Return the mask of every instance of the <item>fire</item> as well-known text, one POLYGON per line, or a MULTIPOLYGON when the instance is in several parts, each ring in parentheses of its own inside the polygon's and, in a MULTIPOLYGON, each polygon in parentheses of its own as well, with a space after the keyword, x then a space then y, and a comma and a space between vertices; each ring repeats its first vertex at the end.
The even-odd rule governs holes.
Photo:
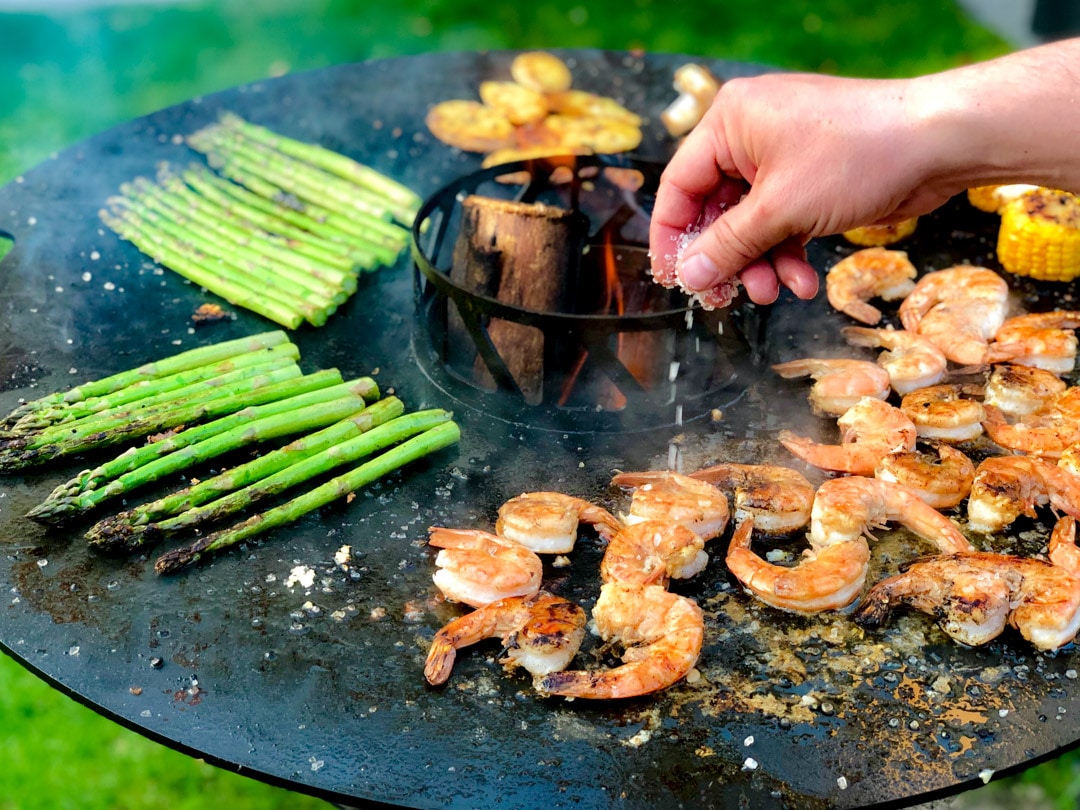
MULTIPOLYGON (((605 232, 601 248, 601 269, 603 276, 603 292, 599 313, 624 316, 627 311, 627 283, 632 288, 638 279, 630 277, 624 284, 623 275, 643 273, 645 269, 637 265, 638 252, 622 251, 613 243, 609 232, 605 232)), ((657 378, 658 348, 659 333, 645 331, 641 332, 620 332, 616 334, 615 354, 618 360, 645 389, 652 388, 657 378)), ((614 381, 606 381, 602 386, 597 403, 605 410, 617 411, 626 407, 627 396, 619 389, 614 381)), ((559 403, 562 407, 569 399, 589 353, 583 351, 563 384, 559 403)))

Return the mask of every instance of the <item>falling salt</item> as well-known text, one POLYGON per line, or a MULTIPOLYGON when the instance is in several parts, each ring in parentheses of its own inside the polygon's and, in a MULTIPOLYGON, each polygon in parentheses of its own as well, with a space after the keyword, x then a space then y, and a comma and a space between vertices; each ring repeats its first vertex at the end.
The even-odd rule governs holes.
POLYGON ((680 364, 678 361, 672 361, 669 365, 668 380, 672 382, 676 380, 679 372, 680 364))
POLYGON ((37 224, 37 218, 32 216, 28 218, 27 223, 32 226, 37 224))
POLYGON ((101 286, 108 291, 112 291, 116 289, 116 285, 112 282, 106 282, 101 286))
POLYGON ((86 282, 90 282, 92 279, 92 274, 89 272, 83 272, 81 277, 82 281, 86 282))
POLYGON ((683 408, 682 404, 677 404, 675 410, 675 426, 683 426, 683 408))
POLYGON ((96 261, 101 258, 101 254, 96 250, 92 250, 89 257, 92 261, 96 261))

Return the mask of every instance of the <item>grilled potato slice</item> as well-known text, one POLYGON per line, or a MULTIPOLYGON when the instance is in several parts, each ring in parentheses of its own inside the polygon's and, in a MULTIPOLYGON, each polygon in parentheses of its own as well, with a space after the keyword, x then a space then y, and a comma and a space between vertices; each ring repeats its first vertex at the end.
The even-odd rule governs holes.
POLYGON ((539 51, 519 54, 513 61, 510 67, 511 77, 519 84, 542 93, 555 93, 567 90, 573 85, 571 71, 564 61, 550 53, 539 51))
POLYGON ((571 116, 601 116, 620 119, 634 126, 641 126, 641 118, 611 98, 580 90, 569 90, 561 92, 548 94, 548 105, 553 112, 571 116))
POLYGON ((642 133, 639 127, 620 117, 597 115, 578 116, 559 114, 547 116, 539 126, 553 137, 555 141, 568 151, 583 148, 599 153, 606 154, 633 150, 641 143, 642 133))
POLYGON ((479 87, 479 95, 484 104, 502 113, 513 125, 522 125, 542 120, 548 113, 548 104, 543 93, 515 82, 490 80, 482 82, 479 87))
POLYGON ((515 144, 515 128, 509 119, 500 111, 476 101, 454 99, 435 104, 429 111, 425 120, 429 129, 435 137, 447 144, 467 151, 486 152, 511 146, 515 144))

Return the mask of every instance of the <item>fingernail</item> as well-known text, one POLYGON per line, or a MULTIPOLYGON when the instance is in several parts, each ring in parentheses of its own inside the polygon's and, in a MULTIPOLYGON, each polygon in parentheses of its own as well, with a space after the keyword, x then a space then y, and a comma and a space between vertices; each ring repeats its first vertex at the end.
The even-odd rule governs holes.
POLYGON ((712 260, 706 254, 698 253, 690 256, 679 264, 679 277, 684 287, 691 291, 703 291, 715 285, 718 279, 718 271, 712 260))

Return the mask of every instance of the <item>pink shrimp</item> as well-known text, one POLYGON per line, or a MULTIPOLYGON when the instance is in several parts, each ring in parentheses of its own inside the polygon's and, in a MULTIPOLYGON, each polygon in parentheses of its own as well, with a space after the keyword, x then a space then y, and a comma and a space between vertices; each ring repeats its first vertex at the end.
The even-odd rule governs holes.
POLYGON ((845 338, 852 345, 870 347, 881 347, 885 349, 878 357, 877 362, 889 375, 891 386, 896 393, 903 395, 915 390, 939 383, 945 376, 948 366, 948 361, 943 352, 927 337, 905 330, 883 329, 872 329, 864 327, 845 327, 842 331, 845 338))
POLYGON ((1015 364, 1040 368, 1056 374, 1067 374, 1074 369, 1078 342, 1073 330, 1080 327, 1080 311, 1055 310, 1049 312, 1033 313, 1017 316, 1006 320, 996 333, 988 349, 987 362, 993 363, 1010 362, 1015 364))
POLYGON ((1003 324, 1008 306, 1008 285, 998 274, 989 269, 972 266, 957 266, 925 274, 917 281, 915 287, 899 306, 899 314, 905 329, 918 333, 932 340, 951 361, 964 365, 985 364, 989 341, 1003 324))
POLYGON ((876 296, 888 301, 900 299, 911 293, 917 271, 905 252, 877 247, 870 247, 853 253, 833 265, 826 274, 826 291, 829 302, 836 309, 863 323, 874 325, 878 323, 882 316, 880 311, 867 302, 876 296))
POLYGON ((505 597, 532 595, 540 589, 543 572, 542 562, 534 552, 519 543, 479 530, 432 527, 428 543, 441 549, 434 561, 439 570, 433 575, 433 582, 448 599, 479 607, 505 597))
POLYGON ((585 613, 579 606, 544 591, 529 595, 504 598, 479 608, 450 622, 435 635, 428 653, 425 666, 425 677, 433 686, 443 683, 449 678, 458 650, 486 639, 497 637, 502 640, 505 656, 499 661, 507 671, 521 666, 534 676, 541 676, 564 669, 577 653, 584 637, 585 613))
POLYGON ((818 415, 839 416, 866 396, 884 400, 890 393, 890 380, 888 372, 876 364, 867 360, 845 359, 804 358, 774 365, 772 369, 786 379, 812 377, 815 381, 810 390, 809 397, 812 410, 818 415))
POLYGON ((842 415, 837 423, 841 433, 841 445, 820 444, 807 437, 802 437, 785 430, 780 432, 779 441, 792 453, 805 462, 821 469, 871 476, 881 457, 897 451, 914 449, 917 437, 915 425, 901 410, 875 398, 866 397, 842 415))

